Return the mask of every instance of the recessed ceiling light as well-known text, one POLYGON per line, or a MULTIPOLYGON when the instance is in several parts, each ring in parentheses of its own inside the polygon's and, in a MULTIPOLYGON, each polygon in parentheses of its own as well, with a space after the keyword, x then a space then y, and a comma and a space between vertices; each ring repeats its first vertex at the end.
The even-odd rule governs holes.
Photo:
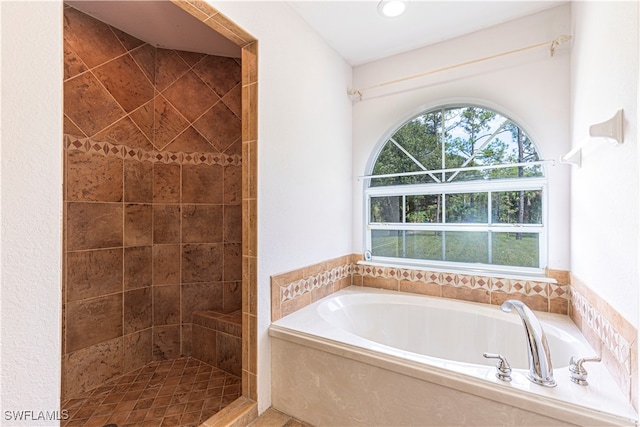
POLYGON ((405 10, 406 6, 404 1, 400 0, 381 0, 378 5, 378 11, 382 16, 389 17, 396 17, 401 15, 405 10))

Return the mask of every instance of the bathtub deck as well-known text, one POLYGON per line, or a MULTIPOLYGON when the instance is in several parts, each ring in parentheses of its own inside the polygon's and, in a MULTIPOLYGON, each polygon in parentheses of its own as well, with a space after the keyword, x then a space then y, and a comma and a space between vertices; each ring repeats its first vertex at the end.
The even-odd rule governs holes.
MULTIPOLYGON (((589 366, 589 387, 579 387, 569 380, 568 366, 558 367, 554 373, 558 386, 554 388, 537 386, 526 379, 527 365, 512 372, 513 382, 506 384, 495 377, 495 366, 478 357, 483 363, 458 357, 470 354, 481 356, 493 336, 509 343, 522 343, 522 330, 514 329, 506 339, 507 327, 521 321, 516 317, 507 320, 499 309, 482 305, 368 288, 350 287, 332 294, 272 323, 268 329, 271 340, 272 403, 279 410, 315 425, 465 425, 472 419, 474 424, 501 425, 625 425, 637 427, 637 414, 602 363, 589 366), (499 317, 508 325, 485 322, 484 330, 493 331, 477 342, 477 334, 464 338, 455 330, 442 333, 442 325, 454 325, 461 330, 476 331, 483 316, 489 319, 499 317), (440 338, 435 350, 457 349, 460 342, 477 343, 452 357, 442 354, 430 355, 434 338, 440 338), (412 325, 438 325, 423 334, 414 334, 412 325), (393 310, 395 314, 387 322, 375 323, 393 310), (472 316, 463 329, 460 313, 472 316), (424 346, 416 346, 417 337, 429 337, 424 346), (396 320, 395 328, 387 328, 396 320)), ((595 354, 569 317, 537 312, 538 319, 545 325, 547 336, 552 332, 569 347, 559 351, 574 354, 595 354)), ((511 355, 524 347, 507 346, 499 351, 511 355)), ((565 361, 571 357, 566 355, 560 358, 565 361)))

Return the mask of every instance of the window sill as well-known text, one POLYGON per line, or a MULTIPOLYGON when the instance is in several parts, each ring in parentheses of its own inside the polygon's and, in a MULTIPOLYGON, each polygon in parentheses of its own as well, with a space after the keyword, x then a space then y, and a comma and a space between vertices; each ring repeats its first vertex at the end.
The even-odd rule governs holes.
POLYGON ((547 283, 557 284, 557 280, 546 276, 543 272, 539 273, 531 272, 504 272, 492 270, 487 270, 479 268, 477 269, 461 267, 448 267, 420 265, 412 263, 371 261, 359 260, 356 264, 376 267, 397 268, 424 271, 470 275, 477 275, 485 277, 521 280, 528 280, 547 283))

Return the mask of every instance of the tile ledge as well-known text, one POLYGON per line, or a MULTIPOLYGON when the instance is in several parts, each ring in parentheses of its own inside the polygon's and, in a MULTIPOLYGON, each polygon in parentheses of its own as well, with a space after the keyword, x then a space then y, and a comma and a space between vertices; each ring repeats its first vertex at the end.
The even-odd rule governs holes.
POLYGON ((460 269, 436 267, 421 266, 413 264, 406 264, 398 263, 396 264, 368 261, 361 260, 356 262, 357 265, 362 265, 376 267, 394 268, 411 270, 430 271, 444 273, 481 276, 494 278, 507 279, 534 281, 555 284, 559 282, 554 278, 546 276, 542 274, 528 273, 507 273, 503 274, 499 272, 495 272, 478 269, 479 270, 469 269, 460 269))
POLYGON ((226 426, 231 427, 241 427, 247 425, 258 417, 257 402, 247 398, 248 397, 241 396, 230 404, 201 424, 200 427, 222 427, 226 426))

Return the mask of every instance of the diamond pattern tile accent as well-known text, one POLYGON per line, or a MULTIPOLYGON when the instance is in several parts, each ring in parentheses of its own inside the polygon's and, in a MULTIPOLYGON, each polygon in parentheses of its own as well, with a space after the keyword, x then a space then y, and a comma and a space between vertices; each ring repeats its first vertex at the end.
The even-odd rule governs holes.
POLYGON ((152 362, 143 367, 128 373, 87 393, 86 395, 67 400, 62 403, 62 409, 69 415, 69 419, 60 423, 62 427, 81 426, 102 426, 108 424, 123 426, 157 427, 162 426, 197 426, 229 404, 241 395, 241 379, 224 371, 193 358, 180 358, 173 360, 152 362))
POLYGON ((321 273, 317 275, 308 277, 292 282, 287 285, 280 288, 281 302, 289 301, 299 296, 307 293, 339 280, 351 276, 351 268, 347 265, 343 265, 321 273))
POLYGON ((570 286, 540 281, 532 281, 460 274, 456 273, 440 272, 376 266, 365 264, 351 263, 340 268, 318 274, 312 277, 308 277, 289 283, 283 283, 280 288, 280 303, 289 301, 323 286, 330 282, 335 274, 336 280, 352 275, 357 276, 379 278, 393 280, 403 280, 427 284, 436 284, 440 286, 447 286, 492 292, 498 292, 510 294, 519 294, 523 296, 540 296, 546 299, 553 299, 568 300, 570 296, 570 286))
POLYGON ((549 289, 549 298, 560 298, 565 300, 569 300, 571 296, 570 286, 566 285, 550 284, 549 289))
POLYGON ((476 288, 484 289, 486 290, 490 290, 491 288, 491 278, 487 277, 479 276, 475 276, 474 281, 475 279, 476 288))
POLYGON ((241 166, 241 155, 226 155, 219 153, 194 153, 147 150, 140 148, 114 144, 106 141, 94 141, 88 138, 80 138, 70 135, 65 135, 64 145, 64 149, 70 151, 77 151, 105 156, 112 156, 124 159, 128 159, 151 162, 151 163, 182 164, 196 165, 200 164, 228 166, 241 166))
POLYGON ((612 353, 621 366, 624 366, 628 375, 631 371, 631 355, 630 345, 623 336, 619 334, 606 318, 593 307, 589 303, 583 296, 573 289, 571 292, 571 303, 574 309, 587 323, 600 339, 605 347, 612 353))

